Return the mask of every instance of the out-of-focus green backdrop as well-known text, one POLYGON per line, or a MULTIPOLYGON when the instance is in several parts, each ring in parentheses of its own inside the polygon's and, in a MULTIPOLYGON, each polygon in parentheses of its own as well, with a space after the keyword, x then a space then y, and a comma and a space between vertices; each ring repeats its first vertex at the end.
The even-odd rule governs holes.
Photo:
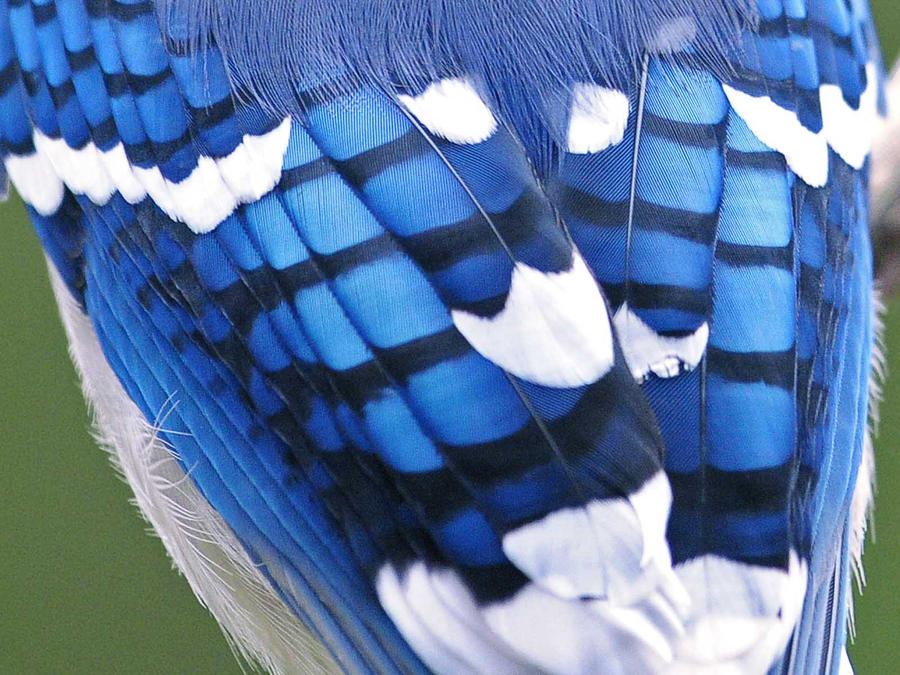
MULTIPOLYGON (((128 503, 129 491, 115 476, 89 436, 87 418, 51 295, 41 252, 25 218, 21 203, 14 199, 0 207, 0 468, 0 675, 59 674, 241 673, 213 621, 194 599, 185 581, 172 571, 159 541, 145 534, 142 522, 128 503)), ((897 377, 888 380, 882 411, 882 430, 877 443, 879 488, 876 516, 876 541, 867 543, 866 562, 868 585, 856 608, 857 639, 850 652, 860 675, 900 672, 900 423, 900 298, 888 302, 887 337, 889 360, 897 377)), ((873 0, 888 62, 893 61, 900 46, 900 3, 896 0, 873 0)))

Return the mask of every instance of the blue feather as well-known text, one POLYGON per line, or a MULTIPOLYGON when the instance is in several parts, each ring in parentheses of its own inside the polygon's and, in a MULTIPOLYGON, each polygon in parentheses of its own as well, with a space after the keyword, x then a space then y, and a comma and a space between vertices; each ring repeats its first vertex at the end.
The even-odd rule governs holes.
MULTIPOLYGON (((791 673, 836 672, 845 641, 852 531, 847 517, 863 450, 873 334, 865 130, 878 105, 879 55, 864 0, 616 0, 496 3, 395 0, 246 3, 235 0, 0 0, 0 154, 49 258, 120 383, 148 426, 167 416, 158 438, 175 449, 185 481, 215 509, 291 621, 305 625, 347 672, 645 672, 675 664, 791 673)), ((267 663, 265 639, 246 648, 267 663)))

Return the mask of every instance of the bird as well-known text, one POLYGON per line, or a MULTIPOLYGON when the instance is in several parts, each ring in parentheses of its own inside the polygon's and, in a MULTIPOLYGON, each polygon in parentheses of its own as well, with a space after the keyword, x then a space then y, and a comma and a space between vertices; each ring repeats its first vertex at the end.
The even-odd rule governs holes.
POLYGON ((881 368, 868 212, 869 156, 876 122, 886 111, 879 43, 866 0, 268 0, 0 0, 0 150, 4 176, 21 196, 44 250, 71 353, 97 433, 171 557, 242 657, 271 673, 761 673, 846 673, 853 570, 859 568, 873 481, 872 423, 881 368))

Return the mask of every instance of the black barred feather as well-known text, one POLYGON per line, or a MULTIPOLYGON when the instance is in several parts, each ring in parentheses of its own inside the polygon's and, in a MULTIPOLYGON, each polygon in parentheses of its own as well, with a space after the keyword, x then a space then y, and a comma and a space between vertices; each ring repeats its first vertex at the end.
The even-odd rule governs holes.
POLYGON ((862 492, 873 320, 871 247, 866 234, 870 129, 882 101, 877 44, 864 0, 572 0, 545 2, 282 0, 0 0, 0 155, 48 255, 77 364, 107 440, 179 565, 247 657, 279 673, 311 662, 291 646, 307 631, 331 653, 319 665, 359 673, 837 672, 844 667, 849 578, 862 492))

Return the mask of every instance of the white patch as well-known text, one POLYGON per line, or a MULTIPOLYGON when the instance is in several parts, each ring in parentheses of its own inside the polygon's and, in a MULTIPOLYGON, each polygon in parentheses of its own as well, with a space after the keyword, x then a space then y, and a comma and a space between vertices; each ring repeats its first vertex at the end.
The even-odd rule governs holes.
POLYGON ((456 144, 475 144, 487 139, 498 129, 495 117, 469 81, 463 78, 453 78, 440 81, 432 84, 419 96, 397 95, 400 101, 415 118, 433 134, 456 144))
POLYGON ((71 296, 51 263, 50 276, 70 345, 70 353, 80 377, 85 396, 92 409, 98 441, 109 454, 112 463, 134 491, 136 505, 159 536, 174 564, 186 578, 194 592, 221 625, 236 653, 274 675, 293 673, 336 673, 340 671, 329 655, 289 609, 222 518, 208 503, 182 469, 171 450, 158 438, 157 432, 127 395, 106 360, 89 319, 71 296))
POLYGON ((839 666, 838 675, 854 675, 854 670, 845 646, 842 650, 840 658, 840 662, 839 666))
POLYGON ((610 602, 564 600, 530 583, 508 600, 485 607, 484 614, 489 626, 523 656, 540 668, 542 672, 558 675, 586 675, 596 673, 651 673, 666 672, 665 667, 671 663, 673 647, 681 631, 680 623, 671 625, 648 605, 620 606, 610 602))
POLYGON ((23 200, 30 205, 40 214, 44 216, 49 216, 57 212, 62 203, 64 195, 64 185, 57 175, 47 156, 36 152, 26 155, 8 155, 4 160, 9 179, 23 200))
POLYGON ((613 320, 625 358, 634 378, 639 382, 643 381, 652 373, 662 378, 674 377, 686 370, 693 370, 701 361, 706 350, 709 334, 709 326, 705 321, 694 333, 681 337, 660 336, 624 303, 615 314, 613 320))
POLYGON ((639 572, 642 539, 635 514, 625 499, 607 499, 601 509, 573 507, 558 510, 537 521, 526 524, 504 535, 502 545, 504 552, 511 562, 548 591, 564 599, 576 599, 580 597, 607 597, 610 591, 612 570, 607 569, 614 565, 624 568, 621 576, 636 576, 639 572), (594 522, 592 516, 607 517, 609 522, 594 522), (599 535, 606 535, 602 541, 598 541, 599 535))
POLYGON ((779 106, 767 96, 752 96, 726 85, 724 90, 734 110, 763 143, 784 155, 789 166, 800 178, 813 187, 822 187, 828 180, 828 150, 829 144, 843 160, 856 169, 861 168, 871 149, 877 112, 878 72, 874 63, 866 65, 867 86, 860 98, 860 107, 855 110, 846 104, 839 86, 823 84, 819 90, 823 127, 820 132, 814 133, 802 125, 796 114, 779 106))
POLYGON ((101 161, 96 147, 91 141, 79 149, 71 148, 63 138, 52 139, 35 129, 32 137, 37 153, 46 157, 60 180, 75 194, 86 195, 93 203, 107 203, 113 190, 112 181, 101 161))
POLYGON ((375 585, 380 604, 400 632, 416 653, 428 666, 431 670, 439 675, 450 675, 460 672, 467 672, 471 666, 463 661, 451 646, 446 645, 433 631, 428 622, 422 620, 413 609, 417 598, 408 598, 400 578, 392 566, 388 564, 380 568, 375 585))
POLYGON ((441 675, 455 675, 459 673, 508 674, 537 675, 536 669, 515 655, 512 649, 492 631, 468 590, 453 571, 445 569, 429 569, 423 562, 413 562, 400 577, 389 563, 380 568, 376 581, 376 591, 382 606, 406 639, 431 670, 441 675))
POLYGON ((258 200, 275 187, 281 176, 284 157, 290 138, 291 121, 287 117, 277 128, 266 134, 259 136, 244 135, 241 143, 231 154, 216 161, 224 181, 240 203, 251 203, 258 200))
POLYGON ((200 156, 197 165, 187 177, 176 183, 163 178, 158 168, 145 169, 136 167, 135 171, 153 201, 172 219, 186 224, 194 233, 201 234, 210 232, 231 214, 239 203, 237 198, 228 188, 224 182, 216 162, 208 157, 200 156))
POLYGON ((761 142, 782 154, 790 167, 801 179, 811 186, 818 188, 826 184, 828 176, 828 146, 823 132, 815 133, 806 128, 800 121, 795 113, 779 106, 767 96, 755 97, 726 85, 722 86, 734 110, 744 121, 761 142))
POLYGON ((508 600, 480 607, 454 570, 428 567, 423 562, 414 562, 400 575, 388 563, 378 573, 376 587, 380 602, 401 632, 431 670, 439 674, 532 675, 544 674, 585 675, 592 673, 656 672, 673 658, 673 647, 684 629, 662 593, 650 593, 633 606, 621 606, 606 602, 563 599, 533 584, 528 584, 508 600))
POLYGON ((128 203, 135 204, 143 200, 147 194, 146 190, 135 174, 135 170, 129 162, 123 145, 119 143, 109 150, 98 153, 106 170, 107 176, 112 177, 113 183, 105 199, 94 202, 101 205, 107 203, 112 194, 112 190, 117 190, 128 203))
POLYGON ((148 196, 173 220, 185 223, 195 233, 201 234, 212 230, 232 213, 239 204, 254 202, 276 186, 281 177, 282 163, 290 137, 290 119, 286 118, 277 128, 261 136, 245 135, 235 150, 227 156, 217 160, 201 155, 197 165, 185 179, 176 183, 165 179, 158 167, 142 168, 130 165, 121 142, 108 151, 101 151, 91 141, 80 149, 73 149, 62 139, 51 139, 35 129, 33 136, 37 153, 26 156, 9 155, 5 161, 10 177, 23 199, 45 216, 57 211, 62 200, 64 185, 76 195, 84 195, 97 205, 105 205, 116 191, 128 202, 135 205, 148 196))
POLYGON ((573 89, 567 140, 568 152, 576 154, 595 153, 617 144, 623 140, 629 114, 629 101, 627 96, 620 91, 588 83, 578 83, 573 89))
POLYGON ((515 265, 505 306, 496 316, 489 318, 480 317, 461 310, 452 310, 452 318, 459 331, 479 353, 508 372, 527 381, 551 387, 576 387, 596 382, 612 368, 614 360, 613 337, 604 300, 597 284, 579 253, 574 251, 572 268, 563 272, 545 273, 521 263, 515 265))
MULTIPOLYGON (((627 498, 614 498, 592 501, 582 508, 574 507, 559 510, 505 534, 501 543, 508 559, 543 588, 564 599, 591 597, 607 599, 618 605, 626 605, 647 594, 648 590, 664 583, 668 585, 674 580, 671 576, 671 558, 665 534, 672 497, 668 481, 664 473, 660 472, 627 498)), ((676 609, 681 610, 685 596, 675 590, 672 600, 678 600, 676 609)))
POLYGON ((643 485, 640 489, 628 497, 640 523, 643 540, 643 551, 641 561, 642 566, 648 565, 653 559, 670 557, 666 536, 666 532, 672 501, 671 487, 665 473, 660 471, 643 485))
POLYGON ((822 85, 819 90, 823 121, 823 127, 829 144, 846 163, 856 169, 861 169, 872 147, 878 104, 878 70, 872 62, 866 65, 867 86, 860 97, 858 110, 851 108, 844 99, 839 86, 828 84, 822 85))
POLYGON ((676 566, 675 572, 691 596, 692 612, 686 624, 687 632, 679 642, 676 651, 678 667, 674 673, 765 673, 783 652, 792 633, 803 606, 807 580, 806 566, 792 550, 787 572, 777 569, 748 565, 710 554, 704 555, 676 566))
POLYGON ((687 16, 681 16, 662 23, 648 44, 648 49, 653 52, 661 54, 669 54, 681 50, 695 40, 697 33, 697 27, 694 19, 687 16))

